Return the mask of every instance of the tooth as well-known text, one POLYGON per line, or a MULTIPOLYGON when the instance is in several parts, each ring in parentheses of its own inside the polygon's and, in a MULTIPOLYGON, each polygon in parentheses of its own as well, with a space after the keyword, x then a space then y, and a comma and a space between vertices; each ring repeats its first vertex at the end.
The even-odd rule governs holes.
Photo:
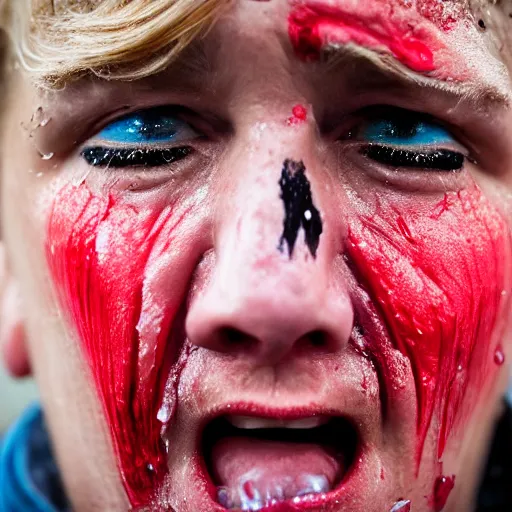
POLYGON ((297 496, 302 496, 310 494, 315 494, 326 493, 330 491, 331 487, 329 482, 326 476, 322 475, 307 475, 302 478, 303 487, 297 494, 297 496))
POLYGON ((305 418, 293 421, 287 422, 285 428, 296 429, 308 429, 315 428, 324 424, 328 421, 328 418, 318 416, 320 417, 315 417, 305 418))
POLYGON ((217 491, 217 501, 218 501, 220 505, 227 509, 231 509, 233 506, 230 498, 228 489, 224 487, 220 487, 217 491))
POLYGON ((234 426, 241 429, 245 429, 249 430, 254 429, 268 429, 277 428, 300 429, 312 429, 327 423, 328 419, 327 417, 323 416, 312 417, 295 420, 287 420, 264 418, 257 418, 259 417, 232 415, 234 416, 228 416, 228 421, 234 426))
POLYGON ((251 429, 272 428, 273 425, 269 425, 270 420, 260 418, 245 416, 229 416, 228 421, 237 428, 250 430, 251 429))

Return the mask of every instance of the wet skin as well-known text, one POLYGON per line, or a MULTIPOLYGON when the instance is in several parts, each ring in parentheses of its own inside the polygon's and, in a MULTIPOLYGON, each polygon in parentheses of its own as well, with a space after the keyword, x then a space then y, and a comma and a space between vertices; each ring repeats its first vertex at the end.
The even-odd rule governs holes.
MULTIPOLYGON (((76 372, 76 385, 95 392, 78 394, 80 407, 52 420, 54 430, 71 417, 77 426, 69 441, 101 431, 89 445, 119 510, 125 494, 132 506, 185 511, 220 510, 212 483, 205 473, 199 441, 204 424, 221 413, 292 419, 322 414, 348 418, 358 433, 357 458, 340 486, 330 495, 310 499, 308 510, 386 511, 402 499, 411 500, 414 510, 440 510, 445 499, 436 494, 441 478, 456 476, 451 505, 457 511, 471 502, 479 462, 468 455, 470 449, 483 450, 495 410, 491 407, 506 382, 506 366, 496 364, 495 352, 509 354, 508 328, 511 246, 509 221, 512 157, 507 142, 512 127, 503 67, 488 54, 486 69, 472 67, 468 56, 488 51, 477 31, 459 28, 465 21, 462 10, 450 25, 394 3, 332 2, 359 26, 356 42, 402 62, 408 75, 381 71, 365 57, 350 56, 325 63, 322 51, 347 42, 331 25, 312 60, 299 52, 290 31, 290 8, 285 2, 241 3, 209 33, 201 48, 194 48, 168 72, 133 85, 83 80, 58 93, 17 101, 22 107, 12 110, 26 126, 3 141, 22 137, 23 157, 7 157, 5 199, 7 238, 20 252, 26 242, 15 238, 14 228, 22 229, 37 248, 18 262, 19 274, 36 267, 36 296, 48 296, 51 282, 71 335, 63 336, 61 323, 45 328, 45 338, 76 372), (435 145, 466 157, 463 165, 443 160, 449 171, 430 164, 393 167, 380 148, 375 158, 368 158, 369 124, 393 115, 382 104, 430 115, 454 136, 435 145), (150 153, 147 168, 121 164, 125 156, 104 128, 121 116, 160 105, 181 105, 176 115, 195 130, 182 139, 155 147, 191 148, 165 165, 150 153), (323 229, 314 255, 300 230, 292 255, 279 249, 284 217, 279 181, 285 160, 303 161, 323 229), (389 44, 369 42, 359 32, 369 15, 380 20, 391 5, 397 12, 396 28, 407 22, 419 26, 414 37, 430 50, 432 63, 422 67, 398 50, 399 28, 389 44), (42 103, 45 126, 26 127, 31 114, 42 103), (33 204, 26 217, 14 218, 16 197, 33 204), (87 156, 108 145, 110 166, 87 156), (289 122, 298 104, 308 109, 301 122, 289 122), (86 418, 87 409, 94 409, 93 420, 86 418)), ((63 444, 57 446, 69 487, 89 475, 75 476, 63 444)), ((64 402, 74 400, 68 372, 54 386, 64 402)), ((77 509, 91 509, 86 493, 76 496, 77 509)), ((439 163, 422 141, 423 161, 439 163)), ((43 299, 32 299, 43 310, 55 316, 43 299)), ((283 505, 278 510, 303 510, 306 506, 283 505)))

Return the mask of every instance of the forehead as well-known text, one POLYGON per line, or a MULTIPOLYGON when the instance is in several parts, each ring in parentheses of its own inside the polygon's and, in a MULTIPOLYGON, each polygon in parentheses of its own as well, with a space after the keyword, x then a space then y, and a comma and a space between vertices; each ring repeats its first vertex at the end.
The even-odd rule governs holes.
MULTIPOLYGON (((117 77, 140 78, 164 69, 191 41, 205 33, 206 26, 216 19, 220 9, 225 6, 232 10, 240 9, 249 11, 251 17, 275 16, 284 23, 288 12, 300 5, 323 5, 348 11, 361 10, 362 4, 367 5, 370 11, 379 11, 402 19, 404 24, 410 23, 411 31, 417 30, 418 18, 431 23, 447 33, 453 31, 465 36, 466 27, 473 33, 472 43, 509 65, 510 29, 512 22, 508 10, 512 10, 512 0, 388 0, 311 0, 306 2, 291 0, 272 0, 263 3, 253 0, 152 0, 149 6, 147 0, 27 0, 32 6, 31 20, 36 37, 31 37, 26 59, 36 58, 36 64, 29 62, 31 68, 44 77, 57 81, 91 69, 95 71, 118 66, 124 67, 117 77), (131 69, 140 67, 135 74, 131 75, 131 69), (477 29, 487 33, 480 35, 475 34, 477 29), (166 51, 169 59, 161 55, 166 51)), ((458 47, 468 47, 467 41, 459 41, 458 47)), ((465 54, 482 55, 466 48, 465 54)), ((19 4, 10 0, 13 7, 19 4)), ((456 44, 458 36, 452 38, 456 44)), ((485 68, 485 62, 478 58, 485 68)), ((28 46, 22 43, 21 49, 28 46)))

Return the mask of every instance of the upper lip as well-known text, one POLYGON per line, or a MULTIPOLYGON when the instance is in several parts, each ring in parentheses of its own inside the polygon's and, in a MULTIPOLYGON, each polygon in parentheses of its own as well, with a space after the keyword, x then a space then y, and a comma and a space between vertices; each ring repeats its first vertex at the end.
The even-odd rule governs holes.
MULTIPOLYGON (((268 407, 267 405, 247 402, 241 402, 237 403, 230 403, 216 408, 204 417, 200 430, 201 433, 206 426, 214 420, 221 417, 234 418, 252 418, 255 420, 268 420, 280 422, 284 424, 287 423, 310 420, 313 418, 327 419, 331 417, 338 417, 342 416, 339 411, 320 407, 315 405, 311 405, 297 406, 289 408, 282 408, 268 407)), ((297 428, 308 428, 306 427, 294 427, 297 428)))

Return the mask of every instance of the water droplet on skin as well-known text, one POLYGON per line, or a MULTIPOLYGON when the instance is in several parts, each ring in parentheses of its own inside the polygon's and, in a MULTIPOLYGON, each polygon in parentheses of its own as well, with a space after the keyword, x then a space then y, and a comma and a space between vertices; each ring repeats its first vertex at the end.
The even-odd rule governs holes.
POLYGON ((498 346, 495 352, 494 357, 494 361, 497 366, 501 366, 504 364, 505 360, 505 355, 501 346, 498 346))
POLYGON ((160 408, 157 414, 157 419, 162 423, 168 423, 170 419, 171 413, 170 409, 167 404, 163 404, 160 408))

